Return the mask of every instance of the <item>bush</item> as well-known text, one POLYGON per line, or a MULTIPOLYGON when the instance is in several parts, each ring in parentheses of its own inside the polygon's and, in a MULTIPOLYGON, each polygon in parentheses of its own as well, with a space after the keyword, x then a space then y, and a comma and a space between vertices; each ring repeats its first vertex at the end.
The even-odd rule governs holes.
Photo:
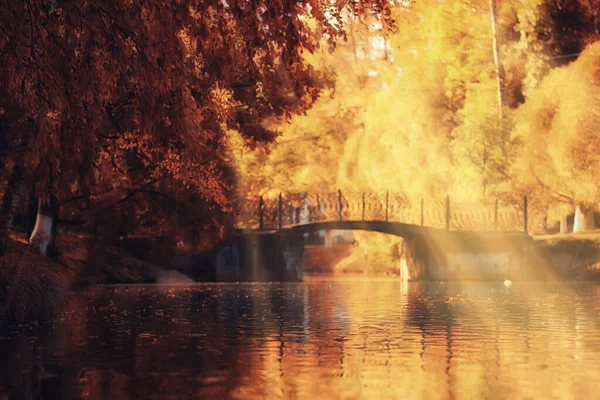
POLYGON ((59 315, 68 296, 68 287, 63 277, 49 266, 39 266, 23 260, 13 255, 5 255, 0 261, 0 324, 24 323, 49 320, 59 315))

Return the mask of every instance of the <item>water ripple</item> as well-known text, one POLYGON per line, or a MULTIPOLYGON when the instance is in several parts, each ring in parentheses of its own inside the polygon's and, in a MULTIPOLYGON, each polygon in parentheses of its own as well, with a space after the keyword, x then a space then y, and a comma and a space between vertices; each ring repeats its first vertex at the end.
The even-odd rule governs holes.
POLYGON ((216 398, 220 399, 307 398, 323 399, 394 398, 452 399, 469 398, 594 398, 600 385, 600 286, 592 284, 514 284, 509 290, 500 284, 403 284, 393 279, 345 279, 312 277, 299 284, 243 284, 195 285, 188 287, 142 286, 96 288, 74 297, 64 319, 32 331, 22 330, 1 340, 0 397, 87 398, 216 398))

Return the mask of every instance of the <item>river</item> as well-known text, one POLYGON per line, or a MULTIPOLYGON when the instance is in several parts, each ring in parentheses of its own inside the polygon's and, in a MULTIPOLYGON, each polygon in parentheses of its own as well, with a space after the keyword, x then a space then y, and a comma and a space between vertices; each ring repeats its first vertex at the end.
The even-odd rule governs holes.
POLYGON ((276 284, 202 284, 187 286, 116 286, 94 287, 73 296, 63 318, 41 326, 16 328, 0 337, 0 398, 180 399, 191 398, 240 399, 284 398, 289 399, 464 399, 473 398, 504 399, 594 399, 600 392, 600 285, 588 283, 568 284, 515 283, 509 287, 500 284, 408 284, 389 278, 307 276, 304 283, 276 284))

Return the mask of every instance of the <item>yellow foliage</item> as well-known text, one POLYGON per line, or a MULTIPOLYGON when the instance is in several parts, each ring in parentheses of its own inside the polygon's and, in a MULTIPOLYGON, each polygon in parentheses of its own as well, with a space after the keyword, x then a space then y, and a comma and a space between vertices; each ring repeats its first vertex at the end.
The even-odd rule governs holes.
POLYGON ((244 149, 241 140, 232 133, 230 142, 239 180, 240 195, 244 197, 261 195, 273 198, 280 192, 387 191, 404 195, 414 206, 423 198, 427 201, 442 200, 448 193, 453 201, 466 202, 492 201, 496 196, 508 202, 530 196, 530 205, 543 209, 556 202, 594 202, 599 199, 595 185, 600 167, 597 156, 600 100, 600 45, 591 46, 569 67, 552 69, 545 45, 535 34, 536 27, 542 24, 539 0, 500 3, 498 14, 504 36, 500 38, 507 101, 503 110, 504 120, 499 122, 496 71, 493 58, 489 0, 458 0, 442 2, 422 2, 397 8, 395 17, 400 22, 398 32, 385 34, 377 24, 368 24, 347 18, 348 41, 331 54, 324 49, 305 56, 318 69, 335 75, 335 88, 325 90, 308 113, 285 122, 267 121, 282 133, 274 144, 254 150, 244 149))
POLYGON ((521 157, 529 169, 522 172, 531 172, 532 177, 553 190, 556 197, 559 193, 572 199, 576 203, 594 203, 598 201, 597 184, 600 158, 598 154, 600 118, 600 43, 596 43, 585 50, 577 60, 566 67, 555 69, 545 78, 535 92, 517 114, 517 131, 527 142, 521 157))

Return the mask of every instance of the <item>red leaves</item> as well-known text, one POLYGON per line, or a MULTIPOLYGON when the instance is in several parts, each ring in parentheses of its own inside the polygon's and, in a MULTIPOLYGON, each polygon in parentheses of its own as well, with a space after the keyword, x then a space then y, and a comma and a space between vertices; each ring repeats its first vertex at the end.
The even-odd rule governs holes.
MULTIPOLYGON (((146 1, 58 2, 51 11, 43 0, 31 0, 27 2, 7 2, 0 10, 0 106, 17 110, 12 114, 33 117, 39 122, 33 130, 17 132, 28 145, 27 159, 36 176, 51 181, 60 167, 59 197, 66 197, 102 187, 129 188, 139 178, 132 170, 142 169, 149 176, 175 179, 224 211, 231 205, 228 193, 229 170, 223 148, 224 127, 229 126, 241 131, 249 142, 272 140, 276 134, 263 127, 263 121, 271 117, 304 112, 319 95, 321 76, 304 64, 302 52, 316 49, 318 36, 306 23, 309 19, 330 36, 332 47, 341 33, 338 11, 346 5, 342 0, 334 4, 313 0, 306 5, 284 0, 234 1, 150 0, 146 1), (227 101, 217 99, 211 94, 216 89, 229 94, 227 101)), ((387 0, 349 2, 350 11, 359 14, 381 12, 389 6, 387 0)))

